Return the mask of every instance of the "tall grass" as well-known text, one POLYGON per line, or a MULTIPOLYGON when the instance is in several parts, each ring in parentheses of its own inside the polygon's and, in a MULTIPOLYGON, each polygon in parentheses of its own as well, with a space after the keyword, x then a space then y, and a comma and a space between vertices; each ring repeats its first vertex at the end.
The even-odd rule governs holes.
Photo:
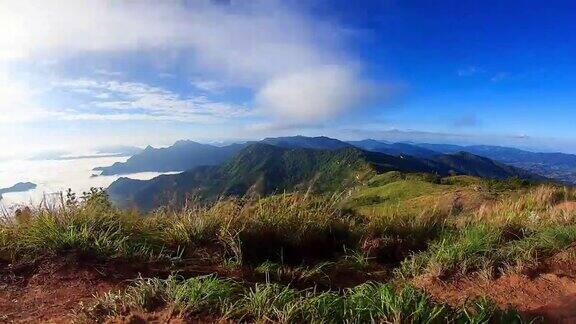
POLYGON ((115 209, 106 198, 105 193, 97 191, 77 202, 63 204, 63 208, 33 210, 17 218, 5 219, 0 225, 0 258, 10 261, 48 254, 55 255, 72 251, 79 251, 95 257, 144 259, 175 258, 198 259, 202 251, 212 259, 237 265, 244 264, 256 266, 268 261, 296 267, 341 259, 344 255, 361 256, 359 264, 377 262, 393 266, 403 262, 399 273, 406 277, 427 273, 440 276, 477 271, 500 272, 512 269, 521 270, 535 265, 543 259, 568 248, 576 241, 576 210, 558 208, 558 204, 575 199, 573 190, 550 186, 541 186, 513 194, 498 202, 487 205, 474 212, 454 215, 438 212, 433 208, 414 214, 387 212, 382 214, 360 215, 351 210, 341 209, 339 196, 330 197, 295 194, 285 194, 259 199, 226 199, 207 205, 191 204, 180 210, 163 209, 144 215, 134 211, 115 209))
POLYGON ((475 271, 483 271, 490 274, 512 270, 519 271, 536 266, 542 260, 568 248, 576 241, 576 211, 565 210, 558 208, 558 203, 574 200, 574 193, 567 189, 548 186, 539 186, 519 196, 511 197, 490 206, 486 206, 464 219, 457 220, 452 228, 448 228, 439 239, 434 241, 428 249, 404 261, 399 271, 403 275, 413 276, 425 273, 440 276, 450 275, 456 273, 464 274, 475 271))
POLYGON ((484 300, 474 301, 458 309, 434 302, 425 294, 409 286, 398 289, 389 284, 367 283, 342 291, 319 292, 311 289, 300 291, 276 284, 259 284, 247 287, 229 280, 209 276, 205 277, 184 279, 177 277, 170 277, 164 280, 158 279, 137 279, 132 286, 121 292, 100 296, 94 304, 84 306, 80 314, 85 319, 101 321, 110 316, 114 316, 130 311, 148 311, 164 307, 172 308, 182 316, 192 319, 201 319, 206 316, 243 322, 310 323, 433 323, 439 322, 456 323, 462 322, 473 323, 499 322, 506 323, 521 322, 521 318, 513 311, 501 311, 484 300))
POLYGON ((3 258, 16 259, 25 256, 33 257, 43 254, 56 254, 72 250, 85 252, 104 257, 147 258, 180 255, 184 257, 191 256, 201 247, 208 247, 225 257, 234 257, 239 261, 258 262, 269 260, 301 262, 308 258, 312 260, 333 258, 337 253, 343 253, 343 246, 355 244, 355 222, 351 216, 335 207, 336 200, 302 195, 280 195, 259 200, 239 199, 221 200, 210 206, 193 205, 178 211, 160 210, 148 215, 141 215, 134 211, 116 209, 105 202, 93 203, 83 203, 58 209, 41 209, 32 211, 26 219, 8 219, 0 225, 0 254, 3 258))

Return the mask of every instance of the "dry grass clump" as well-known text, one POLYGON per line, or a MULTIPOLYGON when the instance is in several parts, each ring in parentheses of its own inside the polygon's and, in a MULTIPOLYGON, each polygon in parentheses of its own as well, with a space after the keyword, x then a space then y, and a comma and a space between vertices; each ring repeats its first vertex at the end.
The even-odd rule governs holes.
POLYGON ((439 276, 445 276, 457 273, 465 274, 474 271, 482 271, 491 274, 509 270, 519 271, 536 266, 541 260, 564 250, 576 241, 576 211, 561 210, 556 207, 559 203, 574 200, 574 192, 567 189, 549 186, 539 186, 524 194, 508 198, 492 206, 483 208, 456 223, 452 229, 447 229, 438 240, 434 241, 427 250, 404 261, 399 273, 405 276, 428 274, 439 276))
POLYGON ((335 207, 336 198, 329 199, 300 195, 280 195, 258 200, 240 199, 221 200, 210 206, 192 205, 178 211, 160 210, 148 215, 141 215, 134 211, 116 209, 108 203, 104 192, 97 192, 98 197, 77 203, 64 205, 58 209, 35 209, 26 220, 6 219, 0 226, 0 251, 4 258, 12 259, 27 256, 32 258, 45 253, 55 254, 70 250, 80 251, 103 257, 146 258, 174 257, 191 255, 199 247, 209 247, 220 251, 227 257, 234 258, 236 262, 259 262, 267 259, 300 262, 308 258, 313 259, 332 258, 335 253, 343 253, 343 246, 353 244, 354 222, 350 214, 346 214, 335 207))

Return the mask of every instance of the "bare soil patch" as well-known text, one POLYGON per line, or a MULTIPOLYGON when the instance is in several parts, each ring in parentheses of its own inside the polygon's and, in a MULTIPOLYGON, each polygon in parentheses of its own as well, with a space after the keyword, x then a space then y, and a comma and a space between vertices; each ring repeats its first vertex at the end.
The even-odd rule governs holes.
POLYGON ((566 212, 572 212, 576 211, 576 202, 574 201, 566 201, 560 203, 553 207, 557 210, 558 210, 566 212))
POLYGON ((230 324, 235 322, 211 316, 182 317, 178 314, 173 313, 171 309, 165 308, 161 310, 153 312, 131 312, 127 314, 114 317, 106 320, 105 324, 182 324, 186 323, 205 324, 219 323, 220 324, 230 324))
POLYGON ((477 276, 458 277, 448 281, 443 281, 436 278, 426 277, 419 277, 414 280, 415 285, 431 294, 434 299, 455 306, 459 306, 469 300, 484 296, 489 297, 502 309, 513 308, 530 318, 539 317, 547 323, 576 323, 576 281, 573 275, 576 263, 552 259, 534 274, 505 274, 498 278, 488 279, 477 276))
POLYGON ((94 267, 84 266, 70 259, 62 259, 58 260, 43 260, 34 264, 13 266, 4 264, 1 271, 0 288, 0 322, 45 323, 58 323, 69 322, 73 320, 72 313, 78 306, 79 302, 91 300, 95 294, 122 288, 124 284, 123 280, 119 278, 100 271, 94 267))
MULTIPOLYGON (((265 281, 265 275, 256 273, 252 267, 242 267, 234 269, 227 268, 214 264, 190 261, 175 265, 156 263, 131 262, 124 260, 114 260, 102 261, 89 256, 72 253, 63 256, 45 257, 32 262, 23 262, 16 264, 0 263, 0 322, 29 323, 33 322, 54 323, 70 322, 74 320, 74 312, 78 310, 81 302, 90 303, 94 301, 94 296, 110 291, 118 291, 129 285, 131 281, 139 276, 164 278, 173 273, 178 273, 186 277, 210 274, 241 280, 247 284, 265 281)), ((320 289, 332 289, 351 287, 370 280, 381 281, 390 276, 390 272, 374 265, 369 271, 337 267, 326 272, 310 278, 277 278, 282 282, 296 288, 306 288, 314 286, 320 289)), ((111 319, 109 323, 180 323, 183 319, 165 310, 157 312, 140 314, 132 313, 111 319)), ((215 318, 195 318, 193 322, 215 322, 215 318)))

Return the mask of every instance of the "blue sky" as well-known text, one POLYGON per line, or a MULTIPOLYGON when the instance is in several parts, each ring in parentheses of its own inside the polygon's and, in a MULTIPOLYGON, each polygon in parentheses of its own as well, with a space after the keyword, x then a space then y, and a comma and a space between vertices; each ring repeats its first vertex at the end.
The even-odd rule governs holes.
POLYGON ((47 1, 3 1, 0 13, 0 130, 1 158, 53 149, 85 150, 107 144, 166 145, 182 137, 206 142, 251 139, 280 135, 325 135, 348 139, 368 138, 438 142, 500 144, 544 150, 576 151, 576 139, 572 130, 576 121, 576 5, 568 1, 326 1, 47 1))

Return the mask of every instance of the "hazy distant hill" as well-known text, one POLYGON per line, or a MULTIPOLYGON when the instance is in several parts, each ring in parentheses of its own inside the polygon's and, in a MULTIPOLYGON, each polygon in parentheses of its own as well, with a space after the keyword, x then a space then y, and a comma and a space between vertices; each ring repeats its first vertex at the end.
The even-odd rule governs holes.
POLYGON ((164 148, 154 148, 149 146, 139 153, 131 157, 125 162, 119 162, 107 167, 98 167, 93 170, 98 171, 102 171, 101 175, 126 174, 140 172, 157 172, 180 171, 188 170, 198 166, 207 165, 218 165, 222 163, 240 150, 244 145, 240 144, 236 144, 220 147, 189 141, 178 141, 174 145, 164 148))
POLYGON ((514 148, 482 145, 466 146, 439 144, 416 144, 419 146, 428 149, 444 153, 453 153, 463 151, 486 157, 493 160, 520 168, 540 175, 548 178, 576 184, 576 155, 563 153, 537 153, 514 148))
POLYGON ((33 183, 29 182, 20 182, 8 188, 0 188, 0 199, 2 199, 2 194, 16 192, 23 192, 34 189, 38 186, 37 185, 33 183))
POLYGON ((540 177, 525 170, 494 161, 488 158, 477 155, 467 152, 456 152, 458 153, 444 154, 436 157, 436 160, 450 167, 452 172, 456 173, 470 175, 485 178, 504 179, 512 176, 516 176, 522 178, 536 180, 544 180, 544 177, 540 177))
POLYGON ((215 199, 221 196, 267 195, 277 192, 300 190, 311 190, 315 192, 336 191, 358 184, 377 173, 395 170, 406 172, 422 172, 442 175, 457 174, 471 174, 497 178, 505 178, 526 175, 513 168, 504 166, 470 154, 456 155, 448 155, 441 162, 408 156, 397 157, 377 152, 368 152, 352 146, 334 150, 323 150, 300 148, 290 148, 260 143, 246 146, 227 162, 219 167, 211 166, 199 167, 176 175, 165 175, 146 181, 121 178, 110 185, 108 192, 114 201, 123 206, 134 205, 142 209, 150 209, 167 203, 171 201, 182 202, 187 195, 194 195, 204 199, 215 199), (478 163, 478 170, 474 169, 474 163, 478 163))
POLYGON ((371 139, 359 141, 352 141, 348 142, 348 143, 363 149, 365 150, 383 153, 392 155, 396 156, 405 155, 409 155, 422 158, 432 159, 439 155, 439 152, 414 145, 409 144, 405 143, 389 143, 375 140, 371 139))
POLYGON ((302 148, 317 149, 334 150, 353 146, 351 144, 335 139, 323 136, 316 137, 294 136, 286 137, 266 138, 260 142, 264 143, 287 148, 302 148))

